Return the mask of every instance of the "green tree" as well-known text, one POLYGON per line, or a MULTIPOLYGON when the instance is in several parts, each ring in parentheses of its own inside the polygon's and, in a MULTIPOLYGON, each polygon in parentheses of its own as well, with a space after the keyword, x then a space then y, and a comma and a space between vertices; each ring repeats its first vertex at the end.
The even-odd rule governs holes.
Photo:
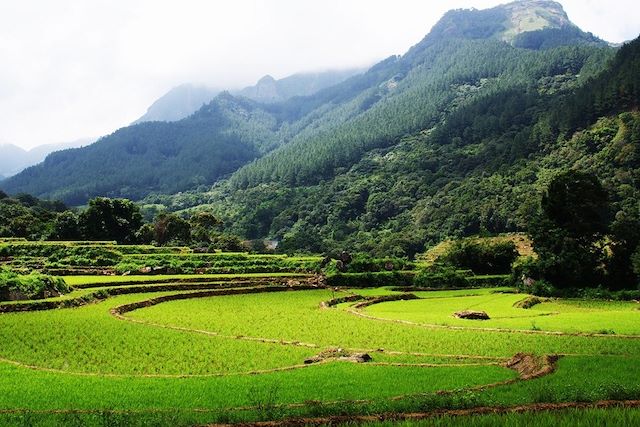
POLYGON ((603 266, 605 259, 603 239, 608 227, 608 195, 596 177, 578 171, 569 171, 556 176, 551 182, 542 197, 539 214, 531 221, 530 232, 539 260, 542 277, 558 288, 581 288, 601 285, 603 278, 603 266))
POLYGON ((512 241, 496 242, 483 242, 472 239, 464 239, 455 241, 444 256, 444 261, 458 268, 466 269, 470 269, 477 274, 502 274, 510 272, 513 262, 518 258, 518 252, 515 245, 512 241))
POLYGON ((148 223, 144 223, 136 233, 136 239, 138 243, 145 244, 151 244, 154 239, 154 224, 148 223))
POLYGON ((78 216, 74 213, 70 211, 66 211, 57 215, 53 224, 53 230, 50 236, 50 239, 55 240, 77 240, 81 237, 80 233, 78 216))
POLYGON ((154 239, 158 245, 163 245, 172 242, 182 244, 186 244, 190 243, 191 237, 191 226, 188 221, 173 213, 162 213, 156 218, 154 226, 154 239))
POLYGON ((243 252, 248 250, 249 248, 243 241, 240 237, 235 235, 229 234, 215 234, 211 236, 211 241, 210 250, 213 249, 220 250, 226 252, 243 252))
MULTIPOLYGON (((638 247, 634 253, 631 258, 632 266, 633 270, 638 277, 640 277, 640 246, 638 246, 638 247)), ((638 286, 640 286, 640 283, 638 283, 638 286)))
POLYGON ((634 252, 640 249, 640 220, 623 212, 619 212, 611 226, 609 248, 611 253, 607 265, 607 287, 614 290, 625 289, 633 289, 639 286, 638 278, 640 274, 640 270, 634 272, 633 261, 634 252))
POLYGON ((99 197, 94 199, 89 202, 89 207, 79 215, 79 225, 84 238, 90 240, 115 240, 121 244, 130 244, 136 242, 136 233, 141 227, 143 222, 139 207, 131 201, 126 199, 112 199, 99 197))
POLYGON ((194 242, 210 243, 213 235, 223 224, 221 220, 220 220, 210 212, 198 212, 192 216, 189 220, 191 227, 191 237, 194 242))

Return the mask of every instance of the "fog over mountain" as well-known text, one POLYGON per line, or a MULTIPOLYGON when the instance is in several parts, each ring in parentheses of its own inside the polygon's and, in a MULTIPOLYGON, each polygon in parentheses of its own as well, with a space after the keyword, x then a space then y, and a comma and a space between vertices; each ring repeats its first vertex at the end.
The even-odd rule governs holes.
POLYGON ((95 141, 96 138, 84 138, 72 142, 53 144, 46 144, 27 150, 21 148, 12 144, 0 144, 0 180, 9 177, 18 173, 27 167, 37 164, 43 161, 50 153, 71 148, 76 148, 88 145, 95 141))
MULTIPOLYGON (((231 90, 230 92, 259 102, 272 103, 283 101, 296 96, 306 96, 311 95, 322 89, 339 83, 356 74, 363 72, 366 69, 354 68, 355 69, 335 70, 312 73, 299 73, 277 80, 269 75, 264 76, 254 85, 238 91, 231 90)), ((205 104, 209 102, 224 89, 217 89, 205 86, 192 84, 183 84, 172 89, 153 103, 142 117, 133 123, 138 123, 150 121, 176 121, 189 116, 205 104)))
MULTIPOLYGON (((206 0, 186 0, 180 4, 147 0, 129 1, 34 0, 27 2, 3 2, 0 7, 0 55, 8 59, 0 70, 0 139, 26 149, 56 141, 71 141, 86 135, 105 135, 140 118, 152 103, 173 88, 185 83, 229 90, 240 90, 268 74, 278 80, 295 73, 365 66, 381 58, 401 53, 426 34, 447 10, 461 8, 485 9, 500 4, 505 0, 454 0, 446 2, 403 0, 395 3, 379 0, 314 0, 302 2, 295 0, 214 2, 206 0)), ((582 29, 610 42, 630 40, 637 36, 638 3, 633 0, 562 0, 562 4, 573 22, 582 29)))
MULTIPOLYGON (((393 55, 371 67, 365 73, 328 75, 304 74, 278 80, 266 75, 254 86, 239 92, 223 91, 191 115, 181 120, 141 122, 118 130, 86 148, 70 150, 49 156, 45 162, 3 182, 3 189, 11 193, 26 192, 42 197, 59 198, 70 204, 83 204, 93 196, 125 197, 137 200, 154 193, 170 194, 207 187, 227 178, 236 191, 274 182, 287 186, 313 185, 341 174, 372 150, 395 146, 400 138, 444 123, 462 106, 499 93, 511 91, 528 93, 533 86, 555 99, 602 70, 616 51, 611 45, 573 24, 559 2, 543 0, 521 0, 489 9, 460 9, 447 12, 425 37, 401 56, 393 55)), ((195 99, 194 89, 184 86, 163 101, 179 100, 173 113, 187 114, 183 107, 195 99)), ((530 100, 517 100, 518 108, 524 108, 530 100)), ((509 123, 502 118, 496 125, 501 129, 509 123)))

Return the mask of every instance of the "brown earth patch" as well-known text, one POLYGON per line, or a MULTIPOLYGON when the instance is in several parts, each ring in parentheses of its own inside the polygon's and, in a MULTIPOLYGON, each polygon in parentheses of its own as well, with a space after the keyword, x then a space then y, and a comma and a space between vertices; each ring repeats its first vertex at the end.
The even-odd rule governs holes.
MULTIPOLYGON (((480 415, 504 414, 567 410, 572 409, 594 409, 623 408, 640 408, 640 400, 627 400, 623 401, 607 400, 606 401, 586 402, 542 403, 506 407, 502 406, 492 407, 488 406, 465 409, 445 409, 419 413, 386 413, 370 415, 352 416, 336 416, 316 418, 294 418, 277 421, 257 422, 251 423, 233 424, 237 426, 273 427, 290 426, 305 426, 336 425, 348 423, 368 423, 386 421, 413 421, 430 419, 442 417, 460 417, 480 415)), ((223 424, 210 424, 210 426, 223 424)))
POLYGON ((548 301, 548 299, 544 298, 540 298, 535 296, 531 296, 515 303, 514 306, 516 308, 528 309, 534 306, 542 303, 548 301))
POLYGON ((558 355, 551 355, 537 356, 532 354, 522 353, 517 353, 516 355, 504 364, 504 366, 517 372, 518 372, 520 379, 527 380, 541 377, 553 373, 556 368, 556 364, 560 356, 558 355))
POLYGON ((489 315, 485 312, 483 311, 479 311, 466 310, 454 313, 454 317, 461 318, 459 319, 476 320, 488 320, 490 319, 489 315))
POLYGON ((326 350, 325 350, 316 355, 306 359, 304 362, 307 365, 327 361, 329 360, 346 361, 357 363, 365 363, 371 361, 372 357, 368 353, 360 352, 353 352, 340 348, 331 348, 326 350))

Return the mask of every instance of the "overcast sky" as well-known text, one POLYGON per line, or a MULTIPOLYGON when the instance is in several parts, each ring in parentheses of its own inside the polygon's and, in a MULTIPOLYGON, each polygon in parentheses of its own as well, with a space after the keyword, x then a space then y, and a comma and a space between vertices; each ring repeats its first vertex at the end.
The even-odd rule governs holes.
MULTIPOLYGON (((107 134, 137 119, 153 101, 178 84, 190 82, 225 88, 242 87, 253 83, 265 73, 278 78, 300 71, 342 68, 367 65, 393 54, 402 54, 425 35, 446 10, 453 8, 485 8, 506 2, 498 0, 458 0, 438 1, 416 0, 212 0, 1 0, 0 6, 0 141, 27 147, 107 134)), ((620 42, 637 37, 640 32, 640 6, 637 0, 562 0, 569 17, 583 29, 611 42, 620 42)))

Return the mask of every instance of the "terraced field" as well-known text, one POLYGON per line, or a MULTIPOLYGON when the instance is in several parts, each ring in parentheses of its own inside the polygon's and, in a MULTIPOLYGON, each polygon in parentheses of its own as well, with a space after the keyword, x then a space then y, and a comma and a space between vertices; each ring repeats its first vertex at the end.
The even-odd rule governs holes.
MULTIPOLYGON (((117 276, 72 277, 68 282, 77 288, 70 294, 43 302, 1 303, 0 308, 18 304, 25 311, 0 313, 0 423, 5 425, 184 425, 281 419, 285 417, 355 417, 370 414, 431 413, 443 409, 462 409, 472 413, 479 407, 509 407, 568 402, 568 406, 603 400, 627 401, 640 398, 640 314, 635 303, 546 301, 526 309, 513 306, 527 297, 500 289, 418 292, 413 300, 389 301, 404 294, 388 289, 337 290, 320 287, 312 275, 264 274, 245 275, 117 276), (471 308, 486 311, 492 320, 475 321, 452 318, 453 311, 471 308), (356 363, 363 352, 372 357, 367 363, 356 363), (513 359, 518 352, 532 355, 513 359), (76 303, 58 305, 61 300, 76 303)), ((633 410, 626 408, 620 417, 635 417, 633 410)))

